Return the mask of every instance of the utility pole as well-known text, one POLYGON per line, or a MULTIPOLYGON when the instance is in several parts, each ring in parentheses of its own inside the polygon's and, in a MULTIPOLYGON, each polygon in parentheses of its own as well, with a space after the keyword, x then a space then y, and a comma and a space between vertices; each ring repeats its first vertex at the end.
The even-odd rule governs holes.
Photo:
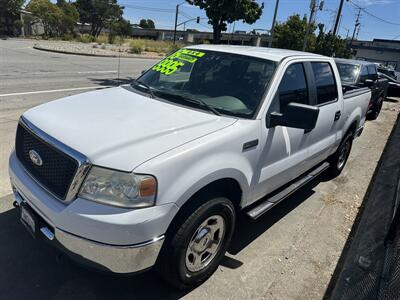
POLYGON ((313 22, 314 14, 316 10, 316 0, 311 0, 310 5, 310 9, 311 9, 309 18, 306 30, 306 33, 304 39, 302 51, 306 51, 305 50, 307 46, 308 35, 309 35, 311 24, 313 22))
POLYGON ((272 47, 272 44, 274 36, 274 31, 276 19, 279 3, 279 0, 276 0, 275 8, 274 13, 273 20, 270 33, 270 37, 268 45, 269 49, 270 48, 272 47))
POLYGON ((360 25, 359 19, 360 21, 361 11, 363 9, 359 8, 357 15, 357 17, 355 23, 354 29, 352 37, 350 44, 350 48, 352 46, 354 39, 357 29, 360 25))
POLYGON ((176 42, 177 28, 178 17, 179 11, 179 4, 177 4, 176 7, 176 13, 175 20, 174 33, 173 44, 177 43, 176 42))
POLYGON ((343 4, 344 2, 344 0, 340 0, 340 2, 336 17, 336 19, 333 31, 333 36, 336 36, 338 30, 339 22, 341 17, 343 4))

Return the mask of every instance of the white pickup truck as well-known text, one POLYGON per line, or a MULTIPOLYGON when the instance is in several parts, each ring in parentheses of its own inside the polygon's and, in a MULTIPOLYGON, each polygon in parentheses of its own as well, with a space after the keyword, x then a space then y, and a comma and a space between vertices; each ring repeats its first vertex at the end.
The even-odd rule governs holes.
POLYGON ((333 59, 315 54, 276 49, 236 46, 200 45, 182 49, 158 63, 131 84, 72 96, 35 107, 22 115, 17 128, 15 149, 10 155, 9 172, 15 197, 14 205, 21 208, 21 221, 33 235, 57 245, 75 259, 92 266, 117 273, 134 273, 154 266, 164 278, 177 287, 186 288, 203 282, 216 270, 231 240, 237 214, 244 213, 254 220, 326 169, 333 175, 338 175, 346 163, 354 138, 361 134, 371 93, 366 87, 343 94, 339 74, 333 59))

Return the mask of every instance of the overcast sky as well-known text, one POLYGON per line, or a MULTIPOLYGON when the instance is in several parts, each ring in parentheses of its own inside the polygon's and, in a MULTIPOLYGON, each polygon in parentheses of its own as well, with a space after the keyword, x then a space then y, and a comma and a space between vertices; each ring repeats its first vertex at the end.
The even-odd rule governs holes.
MULTIPOLYGON (((381 21, 369 15, 364 11, 361 15, 361 26, 358 39, 369 40, 374 38, 393 39, 400 40, 400 0, 350 0, 380 18, 398 25, 389 24, 381 21)), ((118 3, 125 6, 124 17, 137 24, 141 18, 149 18, 155 21, 156 27, 172 29, 174 25, 175 11, 176 4, 184 2, 175 0, 119 0, 118 3)), ((288 16, 297 13, 301 15, 309 14, 310 0, 280 0, 277 20, 282 21, 286 20, 288 16)), ((270 29, 276 0, 264 0, 265 6, 262 17, 254 24, 250 25, 244 24, 238 20, 235 25, 235 30, 244 30, 249 31, 255 28, 260 29, 270 29)), ((342 37, 346 37, 348 29, 350 37, 352 35, 357 11, 355 5, 350 2, 345 1, 342 13, 343 17, 341 23, 339 33, 342 37)), ((340 0, 325 0, 324 10, 317 12, 317 17, 316 21, 324 23, 328 30, 332 29, 337 7, 338 7, 340 0)), ((187 21, 189 17, 199 17, 206 18, 205 13, 196 7, 184 3, 180 8, 179 22, 187 21)), ((194 28, 200 30, 211 31, 212 29, 206 19, 201 21, 200 25, 193 22, 188 23, 186 28, 194 28)), ((232 25, 227 29, 232 30, 232 25)), ((258 0, 256 1, 261 3, 264 1, 258 0)))

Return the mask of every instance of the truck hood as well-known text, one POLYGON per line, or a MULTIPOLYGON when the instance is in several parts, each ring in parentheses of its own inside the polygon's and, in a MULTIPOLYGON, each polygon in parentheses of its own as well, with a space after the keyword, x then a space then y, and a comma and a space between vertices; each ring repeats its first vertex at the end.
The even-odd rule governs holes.
POLYGON ((121 87, 85 93, 64 98, 38 106, 24 113, 24 117, 49 135, 88 157, 93 164, 126 171, 131 171, 142 163, 160 154, 205 135, 212 133, 233 124, 237 119, 220 116, 175 105, 146 97, 121 87))

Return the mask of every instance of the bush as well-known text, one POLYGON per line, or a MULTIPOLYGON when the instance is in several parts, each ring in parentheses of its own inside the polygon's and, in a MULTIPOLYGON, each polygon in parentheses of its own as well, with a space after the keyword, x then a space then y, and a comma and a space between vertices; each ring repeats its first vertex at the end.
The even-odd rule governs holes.
POLYGON ((144 40, 131 40, 129 44, 130 48, 130 52, 136 54, 141 54, 144 49, 145 45, 146 44, 142 41, 144 40))
POLYGON ((130 51, 131 53, 136 54, 141 54, 142 52, 142 48, 138 46, 131 46, 130 51))
POLYGON ((84 34, 82 34, 79 38, 78 40, 83 43, 89 43, 94 42, 95 38, 91 35, 86 33, 84 34))
POLYGON ((103 44, 108 43, 108 36, 106 34, 102 33, 96 38, 95 42, 96 41, 99 44, 103 44))
POLYGON ((73 41, 74 39, 74 38, 73 34, 67 33, 65 34, 63 34, 61 38, 63 41, 73 41))

